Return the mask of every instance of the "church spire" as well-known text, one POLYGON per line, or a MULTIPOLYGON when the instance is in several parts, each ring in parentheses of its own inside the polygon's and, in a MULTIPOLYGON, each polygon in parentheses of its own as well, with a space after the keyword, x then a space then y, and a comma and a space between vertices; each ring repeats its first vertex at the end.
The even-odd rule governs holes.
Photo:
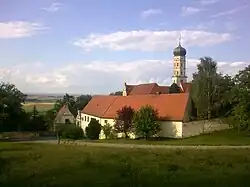
POLYGON ((173 77, 172 77, 174 84, 175 82, 178 86, 180 83, 180 82, 184 82, 184 84, 187 80, 186 71, 186 49, 181 46, 181 41, 182 37, 181 32, 178 40, 179 45, 175 48, 173 52, 174 56, 174 61, 173 66, 174 64, 173 71, 173 77))

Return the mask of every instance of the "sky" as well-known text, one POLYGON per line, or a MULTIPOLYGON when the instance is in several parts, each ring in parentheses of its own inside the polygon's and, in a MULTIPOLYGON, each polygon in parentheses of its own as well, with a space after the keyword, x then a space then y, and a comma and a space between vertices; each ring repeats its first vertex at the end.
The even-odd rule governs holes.
POLYGON ((132 84, 156 82, 160 85, 170 85, 173 71, 173 49, 177 46, 180 34, 182 46, 187 49, 187 69, 188 79, 191 80, 200 57, 211 56, 218 64, 218 70, 223 73, 233 75, 250 64, 249 44, 250 40, 249 34, 250 24, 249 20, 250 14, 250 0, 180 0, 176 1, 162 0, 128 0, 124 1, 118 0, 0 0, 0 81, 12 83, 20 90, 25 93, 63 93, 88 94, 105 94, 123 89, 125 82, 132 84))

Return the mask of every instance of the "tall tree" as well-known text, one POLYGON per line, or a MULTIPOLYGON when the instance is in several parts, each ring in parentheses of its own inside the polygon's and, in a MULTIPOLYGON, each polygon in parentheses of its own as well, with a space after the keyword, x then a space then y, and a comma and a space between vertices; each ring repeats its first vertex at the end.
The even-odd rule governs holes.
POLYGON ((79 95, 81 96, 77 97, 75 106, 77 110, 81 110, 88 104, 92 97, 91 95, 79 95))
POLYGON ((32 114, 32 118, 36 118, 39 114, 38 110, 37 109, 35 104, 33 107, 32 114))
POLYGON ((115 123, 114 128, 115 128, 117 132, 126 134, 125 135, 126 140, 128 137, 128 132, 130 132, 132 127, 132 121, 134 113, 134 109, 132 107, 128 106, 124 106, 116 112, 117 115, 115 119, 115 123))
POLYGON ((44 119, 47 127, 49 131, 51 131, 56 130, 53 128, 55 128, 54 124, 54 120, 56 116, 56 111, 53 109, 46 111, 46 113, 44 115, 44 119))
POLYGON ((204 119, 209 119, 211 118, 212 110, 213 110, 215 101, 218 100, 219 96, 218 95, 219 85, 218 83, 221 78, 221 77, 217 72, 217 63, 210 57, 202 57, 204 58, 200 58, 200 64, 197 65, 197 72, 193 74, 193 80, 191 94, 197 109, 197 116, 200 118, 204 119))
POLYGON ((91 99, 92 98, 91 95, 82 95, 80 96, 75 99, 74 96, 70 95, 66 93, 63 97, 62 99, 57 100, 54 106, 55 111, 58 112, 64 104, 68 105, 69 109, 74 116, 78 115, 77 114, 77 110, 82 110, 88 103, 91 99))
POLYGON ((22 104, 25 101, 26 95, 24 94, 15 87, 15 85, 7 83, 1 82, 0 83, 0 131, 13 131, 20 130, 20 127, 24 118, 24 116, 22 116, 26 113, 23 111, 22 104))
POLYGON ((62 99, 57 100, 54 106, 55 111, 58 112, 63 106, 64 105, 68 105, 69 109, 70 110, 72 114, 76 116, 77 115, 76 102, 74 96, 70 95, 66 93, 63 97, 62 99))
POLYGON ((232 115, 236 122, 235 124, 239 131, 240 130, 250 130, 250 91, 249 93, 250 87, 250 65, 243 70, 239 71, 238 75, 237 73, 234 79, 235 83, 234 87, 232 90, 232 96, 233 110, 232 115))

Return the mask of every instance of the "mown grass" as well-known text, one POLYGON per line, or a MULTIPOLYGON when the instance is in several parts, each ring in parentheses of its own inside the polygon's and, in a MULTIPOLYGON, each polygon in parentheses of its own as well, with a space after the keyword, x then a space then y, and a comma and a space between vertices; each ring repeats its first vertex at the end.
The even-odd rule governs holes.
POLYGON ((23 104, 24 110, 28 112, 30 112, 34 109, 33 108, 35 104, 37 110, 39 111, 37 112, 45 112, 53 108, 54 104, 55 103, 37 103, 30 102, 23 104))
POLYGON ((97 140, 91 142, 106 143, 111 143, 132 144, 153 144, 174 145, 249 145, 250 143, 250 136, 249 132, 238 132, 233 129, 228 130, 220 131, 193 137, 191 137, 183 139, 170 139, 150 140, 127 140, 123 139, 113 140, 97 140))
POLYGON ((141 186, 145 187, 150 186, 175 186, 173 187, 182 186, 216 186, 220 187, 225 186, 246 186, 250 180, 249 176, 250 172, 250 149, 245 149, 235 150, 231 149, 227 150, 190 150, 146 149, 138 149, 102 148, 82 146, 51 145, 41 144, 7 143, 0 143, 0 187, 15 186, 21 187, 32 186, 36 187, 45 186, 59 186, 57 187, 72 186, 76 187, 89 186, 116 187, 141 186))

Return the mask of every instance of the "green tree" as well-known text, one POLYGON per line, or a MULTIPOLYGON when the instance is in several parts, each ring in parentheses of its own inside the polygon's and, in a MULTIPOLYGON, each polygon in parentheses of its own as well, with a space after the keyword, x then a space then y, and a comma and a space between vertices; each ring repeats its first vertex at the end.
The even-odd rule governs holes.
POLYGON ((54 107, 54 109, 58 112, 63 106, 64 105, 68 105, 69 107, 69 108, 74 115, 77 115, 77 111, 75 106, 76 102, 74 98, 75 97, 66 93, 63 97, 63 98, 56 101, 54 107))
POLYGON ((47 127, 49 131, 53 131, 54 129, 54 120, 56 116, 56 111, 53 109, 49 109, 51 110, 46 111, 44 115, 44 119, 47 127))
POLYGON ((227 75, 224 76, 220 74, 218 77, 218 84, 217 95, 216 99, 214 103, 213 114, 216 117, 226 117, 230 115, 232 111, 234 104, 232 101, 234 91, 233 90, 235 85, 234 80, 231 76, 227 75))
POLYGON ((212 116, 213 111, 217 109, 218 111, 218 105, 220 105, 221 92, 220 91, 220 83, 222 79, 221 75, 217 73, 217 63, 210 57, 203 57, 205 58, 200 58, 200 64, 197 65, 197 72, 193 74, 193 80, 192 84, 191 97, 194 102, 195 106, 197 110, 197 117, 201 119, 210 119, 212 116))
POLYGON ((99 139, 99 137, 101 130, 101 124, 95 119, 91 119, 90 123, 88 125, 85 130, 87 137, 92 140, 99 139))
POLYGON ((21 130, 21 125, 22 127, 23 120, 25 120, 25 115, 26 115, 22 107, 22 103, 24 103, 26 96, 25 94, 24 94, 15 87, 15 85, 7 83, 1 82, 0 83, 0 131, 14 131, 21 130))
POLYGON ((131 130, 132 126, 132 121, 134 113, 134 109, 132 107, 128 106, 125 106, 118 110, 117 109, 116 115, 114 127, 117 132, 120 133, 124 133, 126 139, 128 138, 128 134, 131 130))
POLYGON ((77 112, 78 110, 82 110, 88 103, 91 99, 92 98, 91 95, 82 95, 78 97, 75 100, 74 96, 70 95, 66 93, 63 97, 62 99, 57 100, 54 106, 54 109, 57 113, 63 106, 64 105, 68 105, 69 109, 74 116, 77 116, 77 112))
POLYGON ((146 139, 147 139, 151 136, 155 135, 161 130, 158 121, 159 120, 158 116, 158 112, 152 106, 148 105, 141 107, 137 112, 136 111, 133 120, 133 124, 136 134, 145 138, 146 139))
POLYGON ((25 127, 24 126, 24 130, 31 131, 43 131, 47 130, 46 124, 45 121, 44 115, 40 114, 37 110, 35 104, 32 111, 33 112, 28 113, 29 117, 29 121, 25 127))
POLYGON ((75 106, 77 110, 81 110, 88 104, 92 97, 91 95, 79 95, 81 96, 77 97, 75 106))
POLYGON ((36 107, 36 105, 33 106, 32 114, 32 118, 37 118, 35 117, 39 116, 39 113, 36 107))
POLYGON ((175 83, 173 83, 169 88, 169 92, 170 94, 175 93, 180 93, 181 91, 179 86, 175 83))
POLYGON ((111 138, 112 129, 113 129, 111 125, 108 123, 106 123, 103 127, 102 125, 102 129, 106 139, 111 138))
POLYGON ((250 65, 243 70, 239 71, 239 73, 234 77, 235 84, 231 92, 231 101, 233 106, 232 115, 234 119, 235 123, 235 127, 239 130, 250 130, 250 91, 249 93, 250 87, 250 65))

